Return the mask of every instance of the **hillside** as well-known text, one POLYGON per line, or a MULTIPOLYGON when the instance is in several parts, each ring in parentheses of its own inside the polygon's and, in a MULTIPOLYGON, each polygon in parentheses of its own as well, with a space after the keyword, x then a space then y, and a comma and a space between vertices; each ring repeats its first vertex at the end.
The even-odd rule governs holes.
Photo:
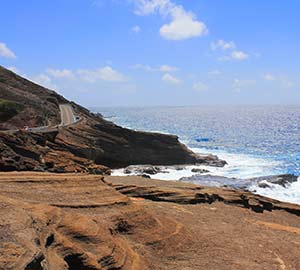
MULTIPOLYGON (((13 133, 0 132, 0 149, 1 153, 0 164, 0 170, 4 171, 21 170, 29 170, 59 172, 76 172, 107 173, 110 168, 116 168, 136 164, 172 165, 183 164, 194 164, 199 163, 214 166, 223 166, 227 163, 214 156, 208 155, 199 156, 190 151, 187 147, 180 143, 176 136, 155 133, 139 132, 120 127, 111 122, 107 121, 98 115, 94 115, 81 106, 67 100, 53 91, 33 83, 1 67, 0 72, 0 98, 5 103, 15 108, 9 117, 2 117, 1 128, 6 129, 20 128, 26 125, 31 127, 45 125, 55 126, 60 123, 60 117, 59 104, 70 103, 74 112, 82 119, 78 123, 42 134, 21 131, 13 133)), ((0 111, 2 115, 8 113, 0 111)))
POLYGON ((58 104, 66 102, 64 98, 53 91, 44 88, 19 76, 12 72, 0 66, 0 102, 1 115, 6 114, 1 103, 13 103, 20 109, 13 113, 9 113, 6 117, 0 116, 0 129, 9 129, 24 127, 24 123, 31 126, 38 126, 59 123, 60 119, 58 104))

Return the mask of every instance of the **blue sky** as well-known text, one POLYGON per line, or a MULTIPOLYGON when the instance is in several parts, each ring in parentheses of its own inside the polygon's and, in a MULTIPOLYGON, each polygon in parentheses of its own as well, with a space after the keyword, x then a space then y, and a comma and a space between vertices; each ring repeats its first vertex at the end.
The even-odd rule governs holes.
POLYGON ((300 104, 300 37, 299 18, 300 2, 296 0, 285 1, 279 0, 196 0, 43 0, 3 0, 1 4, 0 16, 1 20, 0 35, 0 64, 11 69, 24 76, 58 92, 70 99, 87 106, 201 105, 206 104, 300 104))

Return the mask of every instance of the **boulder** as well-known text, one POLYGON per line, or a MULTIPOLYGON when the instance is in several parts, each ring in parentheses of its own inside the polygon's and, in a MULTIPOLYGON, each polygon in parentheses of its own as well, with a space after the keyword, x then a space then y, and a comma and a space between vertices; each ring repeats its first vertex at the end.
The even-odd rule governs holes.
POLYGON ((283 187, 287 187, 290 184, 297 181, 299 177, 291 174, 283 174, 281 175, 266 176, 254 178, 249 179, 250 181, 254 181, 259 183, 259 187, 264 188, 268 188, 270 187, 266 182, 273 184, 279 185, 283 187))
POLYGON ((124 169, 124 173, 126 174, 143 175, 147 174, 154 175, 158 173, 168 173, 162 169, 162 168, 158 166, 146 165, 141 165, 137 166, 133 165, 131 166, 129 166, 124 169))
POLYGON ((194 173, 201 173, 199 174, 205 173, 209 173, 209 170, 198 168, 193 168, 191 171, 194 173))

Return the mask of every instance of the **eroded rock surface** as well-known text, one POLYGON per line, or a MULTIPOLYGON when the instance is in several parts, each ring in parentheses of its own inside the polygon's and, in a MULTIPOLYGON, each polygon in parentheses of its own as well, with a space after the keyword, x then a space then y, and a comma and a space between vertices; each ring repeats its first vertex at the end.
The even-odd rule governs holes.
POLYGON ((104 177, 95 175, 34 173, 0 173, 0 269, 54 270, 61 269, 69 270, 104 269, 147 269, 152 270, 173 269, 177 270, 194 269, 236 270, 241 269, 281 269, 294 270, 300 267, 299 251, 300 243, 300 206, 283 203, 245 192, 227 189, 207 188, 186 183, 152 180, 136 177, 104 177))

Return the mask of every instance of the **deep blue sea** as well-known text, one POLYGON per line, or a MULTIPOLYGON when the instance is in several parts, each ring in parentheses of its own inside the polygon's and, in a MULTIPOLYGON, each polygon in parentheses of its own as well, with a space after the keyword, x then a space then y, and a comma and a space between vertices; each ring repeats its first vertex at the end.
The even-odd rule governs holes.
MULTIPOLYGON (((138 130, 159 132, 175 134, 179 137, 180 141, 196 152, 203 153, 213 153, 226 160, 229 164, 226 168, 213 171, 218 175, 241 178, 246 178, 287 173, 300 175, 300 106, 200 106, 198 107, 146 107, 98 108, 93 110, 101 113, 108 119, 122 126, 138 130)), ((299 191, 299 199, 296 193, 296 198, 300 203, 300 189, 299 191)), ((181 171, 177 178, 185 175, 181 171)), ((188 177, 190 172, 186 171, 188 177)), ((169 175, 174 177, 174 173, 169 175)))

